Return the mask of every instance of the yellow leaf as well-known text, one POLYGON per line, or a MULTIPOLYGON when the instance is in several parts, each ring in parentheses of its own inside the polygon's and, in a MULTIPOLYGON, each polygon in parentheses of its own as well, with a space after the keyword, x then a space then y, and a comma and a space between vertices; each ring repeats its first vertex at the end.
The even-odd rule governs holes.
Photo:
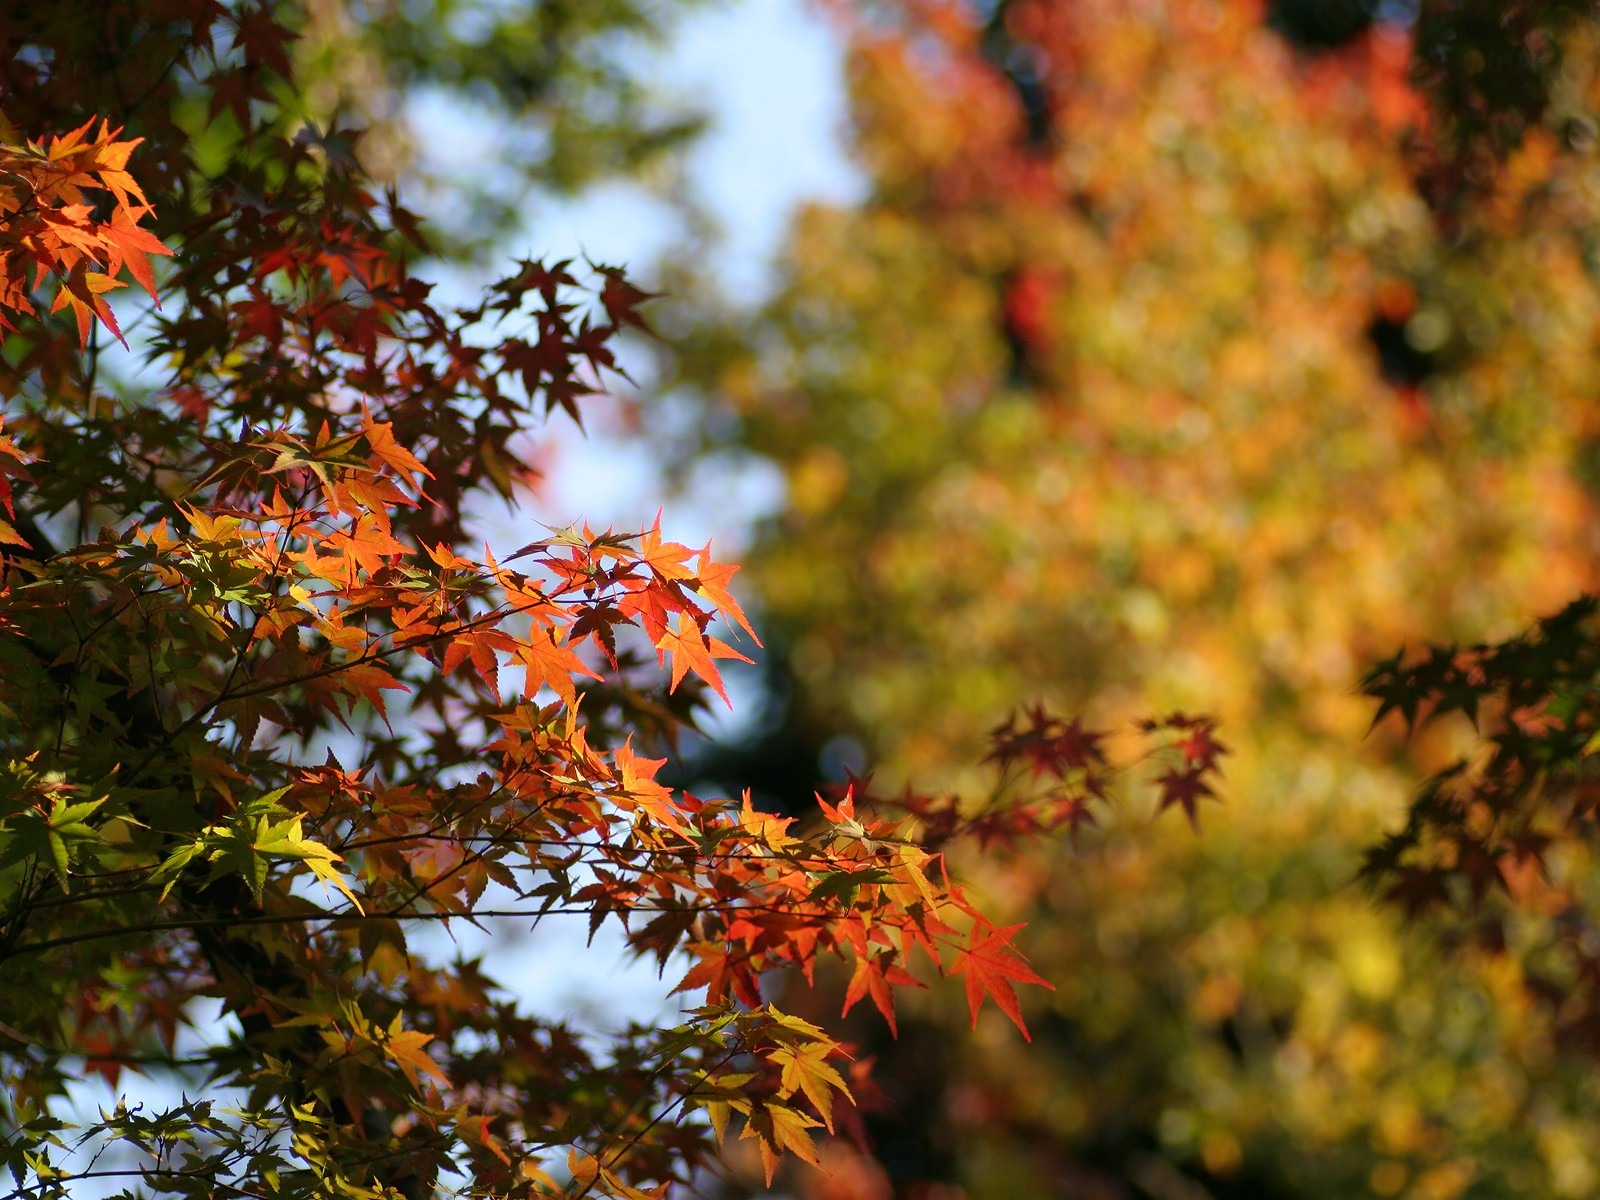
POLYGON ((425 1052, 424 1047, 433 1040, 433 1036, 416 1030, 391 1030, 381 1043, 385 1055, 399 1066, 413 1087, 420 1088, 419 1072, 432 1076, 445 1086, 449 1084, 448 1079, 435 1061, 425 1052))
POLYGON ((569 1151, 568 1160, 568 1169, 573 1179, 574 1183, 585 1189, 592 1185, 599 1172, 598 1159, 575 1148, 569 1151))
POLYGON ((821 1167, 815 1146, 807 1130, 819 1126, 820 1122, 794 1109, 781 1105, 769 1104, 751 1113, 739 1139, 757 1138, 768 1185, 770 1185, 779 1156, 786 1151, 791 1151, 811 1165, 821 1167))
POLYGON ((557 1192, 561 1190, 552 1177, 539 1167, 539 1160, 530 1158, 521 1160, 518 1167, 519 1173, 523 1178, 552 1192, 557 1192))

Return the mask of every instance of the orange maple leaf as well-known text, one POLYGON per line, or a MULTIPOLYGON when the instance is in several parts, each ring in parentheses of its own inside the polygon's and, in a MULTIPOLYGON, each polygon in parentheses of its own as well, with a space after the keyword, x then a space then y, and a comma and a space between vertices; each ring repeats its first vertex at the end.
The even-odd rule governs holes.
POLYGON ((546 684, 570 707, 577 703, 573 675, 600 678, 570 647, 560 641, 562 634, 558 629, 534 628, 525 641, 517 645, 512 657, 526 669, 525 694, 531 698, 546 684))
POLYGON ((758 646, 762 645, 740 605, 727 589, 727 584, 739 569, 737 565, 714 562, 710 556, 710 541, 699 551, 695 575, 695 584, 698 590, 713 603, 721 615, 744 630, 758 646))
POLYGON ((858 954, 846 992, 841 1016, 846 1015, 859 1000, 868 995, 889 1026, 892 1035, 897 1036, 898 1032, 891 984, 906 986, 925 986, 905 969, 895 964, 889 954, 858 954))
POLYGON ((646 758, 633 753, 631 737, 612 753, 619 775, 619 801, 643 811, 660 825, 686 833, 687 827, 669 789, 655 780, 655 775, 668 760, 646 758))
POLYGON ((173 253, 156 236, 136 223, 143 214, 149 212, 148 208, 136 211, 120 206, 113 211, 110 223, 97 226, 96 231, 104 247, 107 260, 106 273, 114 277, 125 266, 144 290, 160 305, 149 255, 154 254, 169 256, 173 253))
POLYGON ((433 1036, 416 1030, 402 1030, 397 1027, 400 1019, 397 1015, 394 1026, 381 1041, 384 1054, 398 1065, 413 1087, 420 1088, 419 1073, 431 1076, 447 1086, 449 1081, 437 1062, 425 1052, 425 1045, 433 1040, 433 1036))
POLYGON ((719 640, 704 633, 691 617, 681 613, 677 615, 676 629, 665 629, 656 644, 659 660, 664 662, 667 654, 672 654, 670 691, 674 691, 687 673, 691 669, 711 686, 728 707, 733 708, 714 660, 720 658, 750 663, 750 659, 719 640))
POLYGON ((660 524, 661 515, 659 510, 652 527, 639 535, 639 560, 663 579, 684 580, 694 578, 694 572, 684 564, 695 553, 685 545, 674 542, 662 542, 660 524))
POLYGON ((974 1029, 985 996, 990 997, 1013 1022, 1026 1039, 1031 1041, 1011 981, 1034 984, 1054 991, 1054 986, 1031 970, 1010 945, 1011 939, 1024 925, 997 927, 980 921, 969 931, 969 946, 958 948, 956 960, 949 969, 949 974, 965 976, 967 1000, 974 1029))

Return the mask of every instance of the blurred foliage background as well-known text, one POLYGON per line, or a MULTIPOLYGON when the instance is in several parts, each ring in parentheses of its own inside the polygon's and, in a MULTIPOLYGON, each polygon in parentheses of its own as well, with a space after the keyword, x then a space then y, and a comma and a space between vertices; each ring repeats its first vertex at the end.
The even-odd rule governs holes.
POLYGON ((653 57, 660 57, 685 14, 707 7, 702 0, 300 0, 300 30, 295 49, 299 104, 318 127, 361 132, 352 143, 366 170, 379 180, 405 179, 407 198, 430 217, 428 232, 441 259, 461 265, 506 251, 506 237, 553 200, 621 177, 672 192, 681 151, 704 129, 705 115, 692 98, 666 96, 646 78, 653 57), (463 143, 477 150, 478 169, 463 172, 449 163, 463 143))
MULTIPOLYGON (((808 209, 794 224, 776 297, 756 311, 719 304, 682 264, 665 326, 661 392, 700 397, 702 450, 753 449, 783 468, 784 511, 764 528, 748 572, 776 647, 770 718, 742 745, 708 748, 685 769, 802 812, 818 777, 864 758, 884 783, 980 792, 984 732, 1033 698, 1113 725, 1154 707, 1214 712, 1229 746, 1225 807, 1210 807, 1199 837, 1176 820, 1155 824, 1136 794, 1078 844, 959 865, 1009 918, 1031 922, 1023 945, 1057 990, 1030 998, 1031 1045, 995 1021, 968 1038, 959 995, 927 993, 891 1042, 872 1016, 851 1017, 885 1089, 863 1145, 836 1144, 832 1176, 795 1175, 787 1193, 809 1199, 1109 1197, 1592 1196, 1600 1190, 1600 1112, 1592 1059, 1561 1046, 1513 960, 1454 948, 1381 906, 1355 881, 1363 850, 1393 827, 1419 780, 1463 751, 1469 729, 1445 723, 1408 743, 1357 691, 1370 664, 1407 644, 1502 638, 1595 584, 1600 288, 1600 29, 1589 5, 1559 2, 1280 0, 834 0, 849 47, 852 148, 872 187, 858 207, 808 209)), ((735 1169, 728 1194, 761 1192, 735 1169)))

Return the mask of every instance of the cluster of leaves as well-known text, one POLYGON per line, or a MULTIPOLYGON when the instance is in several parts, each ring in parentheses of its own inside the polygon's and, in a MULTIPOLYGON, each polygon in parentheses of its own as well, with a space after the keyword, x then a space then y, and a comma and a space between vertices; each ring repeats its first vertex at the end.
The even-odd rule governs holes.
MULTIPOLYGON (((842 795, 837 807, 819 794, 818 805, 831 825, 833 837, 858 841, 868 850, 911 836, 913 845, 938 848, 962 839, 973 839, 983 850, 1012 852, 1064 833, 1075 843, 1081 826, 1097 824, 1096 808, 1109 804, 1115 783, 1128 769, 1113 765, 1102 748, 1108 736, 1076 719, 1059 718, 1035 704, 1019 719, 1016 713, 990 733, 989 761, 998 766, 998 779, 983 801, 974 803, 952 793, 926 794, 909 787, 894 795, 874 792, 871 779, 852 775, 848 784, 827 789, 842 795), (910 821, 857 820, 855 809, 859 801, 877 812, 897 814, 910 821)), ((1158 811, 1181 806, 1197 829, 1196 801, 1214 795, 1211 785, 1226 749, 1213 735, 1214 720, 1176 713, 1139 722, 1139 733, 1155 743, 1147 753, 1166 765, 1155 781, 1158 811)), ((969 933, 949 971, 966 977, 969 1016, 975 1029, 983 1002, 992 997, 1026 1039, 1030 1036, 1010 980, 1052 986, 1013 956, 1008 941, 1022 926, 998 928, 971 908, 969 933)), ((911 943, 902 934, 897 946, 879 925, 863 927, 852 936, 858 948, 863 940, 883 946, 884 971, 859 952, 846 989, 844 1012, 869 993, 893 1033, 897 1026, 889 983, 915 984, 915 978, 893 964, 906 959, 911 943)), ((856 896, 862 883, 878 883, 879 868, 869 865, 864 871, 836 874, 812 893, 841 892, 856 896)))
MULTIPOLYGON (((1099 823, 1094 809, 1109 802, 1115 782, 1127 769, 1112 764, 1103 748, 1108 735, 1086 726, 1080 718, 1062 719, 1035 703, 1024 714, 1013 713, 989 734, 990 750, 984 761, 997 764, 1000 776, 984 802, 976 807, 951 794, 923 795, 909 789, 899 796, 874 797, 875 807, 900 809, 916 819, 926 843, 939 846, 954 839, 972 837, 981 847, 1014 850, 1039 838, 1066 832, 1075 844, 1080 828, 1099 823)), ((1215 738, 1216 720, 1179 713, 1139 721, 1138 732, 1156 743, 1148 754, 1166 762, 1154 781, 1158 812, 1179 806, 1198 831, 1198 800, 1216 797, 1213 787, 1226 747, 1215 738)), ((852 779, 852 786, 871 781, 852 779)))
POLYGON ((124 269, 155 299, 155 283, 149 255, 171 252, 138 223, 150 210, 137 183, 125 168, 137 140, 117 141, 102 120, 98 136, 91 135, 92 121, 68 134, 47 138, 43 144, 10 142, 0 152, 0 171, 7 183, 0 195, 0 219, 4 229, 0 252, 0 329, 15 331, 16 327, 3 311, 32 315, 35 311, 30 297, 44 278, 55 277, 57 288, 50 312, 70 308, 77 320, 80 339, 86 345, 91 325, 96 318, 121 337, 105 294, 126 283, 117 279, 124 269), (113 202, 108 217, 99 217, 89 192, 107 192, 113 202))
POLYGON ((1524 962, 1529 985, 1553 1008, 1561 1037, 1589 1054, 1600 1048, 1600 918, 1589 878, 1595 850, 1597 799, 1595 753, 1600 747, 1600 715, 1594 686, 1600 675, 1600 601, 1586 596, 1514 640, 1469 648, 1436 647, 1409 660, 1398 655, 1376 666, 1364 682, 1367 694, 1380 702, 1377 719, 1396 711, 1410 729, 1460 713, 1480 735, 1470 754, 1433 776, 1410 806, 1405 826, 1367 853, 1367 877, 1411 917, 1428 917, 1452 937, 1498 956, 1511 951, 1524 962))

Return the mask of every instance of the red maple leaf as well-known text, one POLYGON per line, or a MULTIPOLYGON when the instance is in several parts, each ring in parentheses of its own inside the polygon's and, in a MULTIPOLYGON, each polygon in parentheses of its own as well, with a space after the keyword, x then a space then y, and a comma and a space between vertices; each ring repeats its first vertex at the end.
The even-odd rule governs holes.
POLYGON ((1214 797, 1213 789, 1204 781, 1205 766, 1182 771, 1174 769, 1166 771, 1157 780, 1161 793, 1158 812, 1173 806, 1181 806, 1194 827, 1198 829, 1197 805, 1199 800, 1214 797))

